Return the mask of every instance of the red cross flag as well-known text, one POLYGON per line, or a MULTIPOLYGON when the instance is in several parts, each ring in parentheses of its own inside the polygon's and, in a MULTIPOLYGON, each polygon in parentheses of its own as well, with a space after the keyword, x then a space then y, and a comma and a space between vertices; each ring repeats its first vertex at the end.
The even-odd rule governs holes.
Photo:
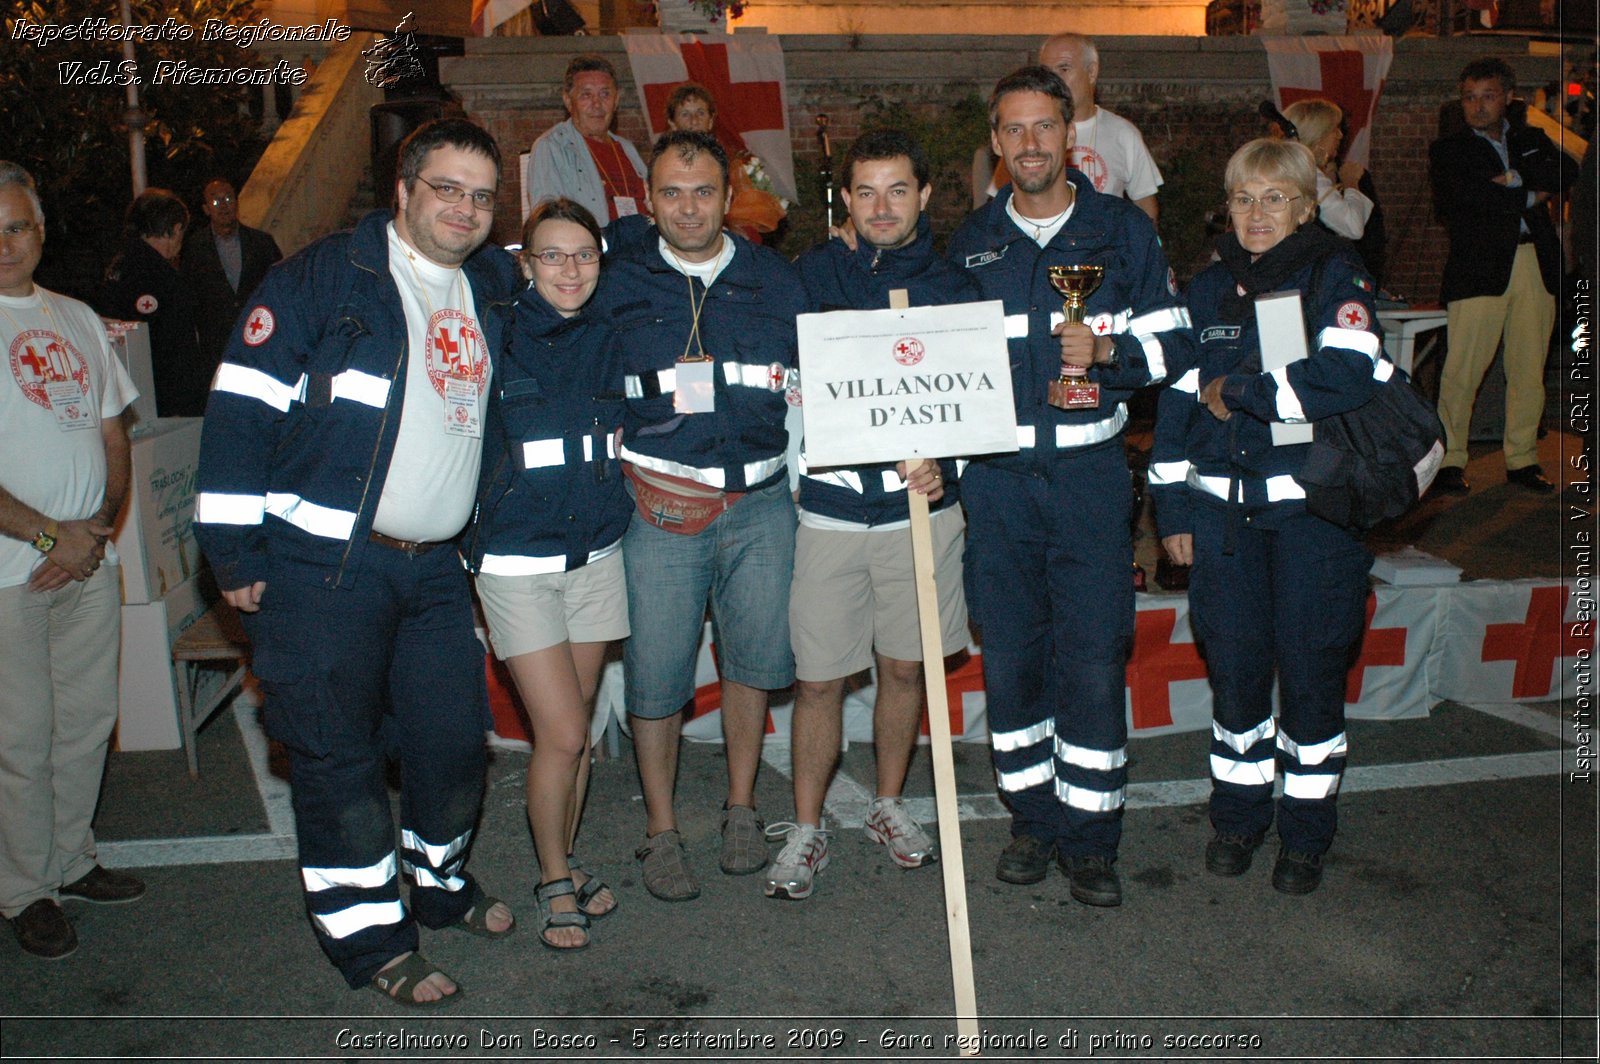
POLYGON ((623 38, 652 141, 666 130, 665 107, 672 90, 686 82, 695 82, 708 89, 717 102, 716 137, 730 150, 744 149, 760 158, 777 194, 793 202, 797 196, 787 114, 785 63, 780 41, 773 35, 679 34, 628 33, 623 38))
POLYGON ((1339 105, 1346 117, 1346 158, 1367 167, 1370 157, 1370 128, 1393 55, 1393 39, 1379 35, 1332 37, 1263 37, 1267 52, 1271 82, 1280 109, 1305 99, 1327 98, 1339 105))

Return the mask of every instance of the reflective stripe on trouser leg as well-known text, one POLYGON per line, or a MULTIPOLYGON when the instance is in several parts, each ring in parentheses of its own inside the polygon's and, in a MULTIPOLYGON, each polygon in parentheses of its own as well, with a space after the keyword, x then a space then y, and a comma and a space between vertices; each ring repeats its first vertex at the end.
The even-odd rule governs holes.
POLYGON ((1276 744, 1285 780, 1277 814, 1279 834, 1285 846, 1298 852, 1322 853, 1331 845, 1336 828, 1336 798, 1346 759, 1344 690, 1346 675, 1364 628, 1371 556, 1353 535, 1303 512, 1285 523, 1279 537, 1272 579, 1278 590, 1274 603, 1278 636, 1279 733, 1276 744))
POLYGON ((968 518, 964 573, 969 613, 982 632, 982 659, 992 754, 1001 795, 1013 814, 1012 835, 1028 834, 1048 843, 1059 834, 1059 809, 1055 794, 1053 739, 1055 734, 1051 630, 1048 598, 1045 594, 1043 527, 1033 480, 975 462, 962 479, 968 518))
MULTIPOLYGON (((394 550, 366 550, 353 589, 328 589, 269 572, 274 593, 264 598, 262 612, 246 621, 255 647, 255 668, 266 692, 266 730, 288 748, 306 905, 319 943, 353 988, 362 986, 384 963, 418 946, 417 928, 400 900, 394 821, 385 781, 386 740, 393 740, 402 765, 402 824, 424 839, 449 842, 472 830, 481 800, 487 711, 481 647, 473 636, 466 576, 452 552, 438 551, 415 557, 394 550)), ((469 903, 467 892, 417 887, 411 906, 432 927, 459 918, 469 903)))
POLYGON ((1213 697, 1213 737, 1210 747, 1212 786, 1209 813, 1213 828, 1221 834, 1251 836, 1266 833, 1273 821, 1274 736, 1273 708, 1274 646, 1271 574, 1272 534, 1238 520, 1233 553, 1224 555, 1222 547, 1229 517, 1223 504, 1197 499, 1193 506, 1195 555, 1189 589, 1191 625, 1206 661, 1213 697))
POLYGON ((1126 665, 1134 631, 1135 607, 1132 578, 1131 495, 1124 448, 1119 437, 1107 445, 1056 457, 1044 486, 1047 493, 1046 571, 1051 605, 1057 766, 1057 794, 1062 826, 1056 845, 1062 855, 1115 857, 1120 843, 1123 799, 1127 778, 1125 750, 1127 739, 1126 665))

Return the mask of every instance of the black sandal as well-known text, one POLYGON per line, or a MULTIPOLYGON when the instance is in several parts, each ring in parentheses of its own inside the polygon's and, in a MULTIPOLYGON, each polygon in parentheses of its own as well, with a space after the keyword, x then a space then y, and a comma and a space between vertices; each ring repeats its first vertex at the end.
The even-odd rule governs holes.
POLYGON ((407 1007, 418 1008, 435 1008, 451 1003, 462 995, 463 989, 458 982, 456 991, 434 1000, 419 1000, 414 996, 417 987, 433 974, 447 975, 417 952, 413 952, 403 960, 375 974, 368 983, 369 987, 389 1000, 407 1007))
POLYGON ((559 951, 583 949, 589 945, 589 935, 590 917, 583 912, 554 912, 549 904, 553 898, 565 896, 576 896, 571 877, 566 877, 538 885, 535 892, 541 923, 539 938, 544 947, 559 951), (584 934, 582 942, 576 945, 565 946, 554 943, 547 936, 548 931, 560 928, 579 928, 584 934))
MULTIPOLYGON (((589 874, 584 883, 576 888, 575 898, 579 908, 591 921, 601 919, 612 914, 618 906, 619 902, 613 890, 613 905, 600 913, 590 910, 590 904, 601 891, 611 889, 595 875, 589 874)), ((569 869, 574 872, 586 871, 575 856, 569 854, 568 859, 569 869)))

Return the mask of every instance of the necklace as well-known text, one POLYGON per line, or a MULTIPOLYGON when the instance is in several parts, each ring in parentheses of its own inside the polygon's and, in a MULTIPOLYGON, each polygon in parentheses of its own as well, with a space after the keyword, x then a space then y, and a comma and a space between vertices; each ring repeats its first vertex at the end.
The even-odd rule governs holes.
POLYGON ((1016 217, 1033 228, 1032 237, 1036 242, 1041 239, 1043 231, 1059 225, 1075 204, 1075 190, 1069 182, 1067 187, 1069 194, 1067 205, 1056 215, 1052 218, 1047 220, 1039 220, 1023 215, 1017 210, 1016 217))

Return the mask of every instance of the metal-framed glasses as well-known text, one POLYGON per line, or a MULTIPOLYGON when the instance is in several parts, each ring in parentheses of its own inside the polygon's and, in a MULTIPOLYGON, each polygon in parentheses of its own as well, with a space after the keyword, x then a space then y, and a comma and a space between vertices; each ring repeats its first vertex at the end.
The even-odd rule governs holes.
POLYGON ((570 259, 580 266, 588 266, 600 263, 601 253, 596 248, 583 248, 573 253, 552 249, 529 253, 546 267, 560 268, 570 259))
POLYGON ((436 184, 420 176, 416 179, 429 187, 440 201, 449 204, 459 203, 465 198, 470 198, 475 208, 483 210, 493 210, 496 193, 486 190, 481 190, 469 193, 464 189, 448 183, 436 184))
POLYGON ((0 237, 7 239, 13 239, 27 235, 39 228, 39 222, 29 221, 27 222, 15 222, 0 228, 0 237))
POLYGON ((1248 214, 1259 204, 1266 214, 1281 214, 1287 210, 1290 202, 1300 199, 1300 196, 1287 196, 1277 191, 1270 191, 1259 197, 1253 196, 1246 193, 1236 193, 1229 196, 1227 202, 1228 209, 1231 214, 1241 215, 1248 214))

